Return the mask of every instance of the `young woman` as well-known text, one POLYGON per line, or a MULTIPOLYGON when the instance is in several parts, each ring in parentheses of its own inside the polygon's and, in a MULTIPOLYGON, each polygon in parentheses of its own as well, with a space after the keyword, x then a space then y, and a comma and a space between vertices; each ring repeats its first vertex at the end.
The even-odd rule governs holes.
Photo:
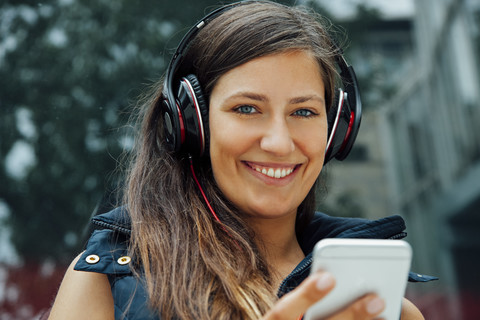
MULTIPOLYGON (((248 1, 225 7, 206 18, 188 33, 171 62, 165 78, 146 101, 140 115, 141 125, 136 151, 129 174, 124 206, 106 214, 95 217, 93 222, 99 229, 92 234, 85 252, 75 259, 65 276, 50 315, 53 319, 297 319, 313 304, 324 297, 335 285, 335 279, 325 271, 309 276, 311 260, 309 256, 316 242, 327 237, 360 237, 397 238, 404 235, 404 222, 397 216, 375 221, 331 217, 315 212, 315 185, 324 164, 329 132, 327 116, 334 102, 339 52, 316 17, 306 11, 266 1, 248 1)), ((385 307, 382 298, 370 293, 328 319, 374 319, 385 307)), ((405 299, 401 319, 423 319, 417 308, 405 299)))

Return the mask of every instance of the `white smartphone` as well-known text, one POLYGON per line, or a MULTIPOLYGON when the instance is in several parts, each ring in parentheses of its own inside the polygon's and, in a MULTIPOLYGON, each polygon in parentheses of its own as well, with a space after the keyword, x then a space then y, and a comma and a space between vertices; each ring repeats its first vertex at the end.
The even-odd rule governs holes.
POLYGON ((412 250, 409 244, 402 240, 351 239, 325 239, 318 242, 314 249, 311 273, 321 270, 329 271, 335 277, 336 285, 330 293, 310 308, 309 308, 304 317, 305 320, 315 320, 322 319, 347 306, 360 297, 368 293, 376 293, 385 301, 386 305, 384 310, 380 316, 386 320, 400 320, 402 299, 406 288, 411 261, 412 250))

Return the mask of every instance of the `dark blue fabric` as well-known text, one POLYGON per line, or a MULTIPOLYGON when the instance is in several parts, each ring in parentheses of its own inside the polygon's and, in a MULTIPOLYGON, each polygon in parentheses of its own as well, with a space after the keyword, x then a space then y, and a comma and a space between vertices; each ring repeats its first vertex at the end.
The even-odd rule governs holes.
POLYGON ((87 244, 87 250, 82 255, 76 267, 84 271, 98 272, 98 273, 119 275, 132 274, 128 264, 122 265, 117 262, 120 257, 127 256, 127 242, 124 236, 110 229, 105 229, 103 230, 95 230, 92 234, 87 244), (91 255, 95 255, 99 257, 99 262, 92 264, 87 262, 87 258, 91 255))
POLYGON ((327 238, 367 238, 390 239, 400 239, 406 237, 405 228, 405 221, 398 215, 391 216, 377 220, 372 220, 357 218, 353 218, 335 217, 329 216, 323 213, 317 212, 312 221, 306 229, 303 235, 299 236, 299 242, 305 254, 311 253, 315 245, 319 240, 327 238))
POLYGON ((150 310, 147 304, 148 299, 148 295, 145 287, 139 279, 133 275, 131 267, 134 260, 128 264, 122 265, 118 263, 118 259, 128 255, 128 241, 130 233, 130 225, 128 216, 125 210, 118 208, 110 212, 94 217, 92 222, 96 228, 102 228, 93 232, 87 244, 86 249, 75 266, 75 270, 101 273, 107 275, 109 279, 114 299, 115 319, 130 320, 146 320, 161 319, 150 310), (95 255, 99 257, 99 261, 94 264, 88 263, 86 258, 91 255, 95 255))
MULTIPOLYGON (((147 302, 147 294, 142 278, 135 277, 131 270, 134 258, 130 264, 120 265, 117 259, 128 254, 128 241, 130 234, 130 221, 127 212, 122 208, 118 208, 105 214, 97 216, 92 219, 93 226, 100 229, 93 232, 88 242, 84 253, 76 265, 75 270, 103 273, 107 275, 110 281, 115 305, 115 319, 134 320, 161 319, 148 309, 147 302), (98 255, 99 261, 94 264, 88 263, 86 258, 91 255, 98 255)), ((346 218, 332 217, 322 213, 316 213, 312 221, 303 234, 299 236, 299 243, 306 256, 287 278, 282 282, 278 292, 279 297, 293 290, 309 275, 312 262, 312 250, 318 241, 325 238, 365 238, 388 239, 400 239, 406 237, 404 220, 399 216, 392 216, 376 220, 371 220, 356 218, 346 218)), ((410 272, 409 281, 414 282, 425 282, 438 279, 434 277, 410 272)))

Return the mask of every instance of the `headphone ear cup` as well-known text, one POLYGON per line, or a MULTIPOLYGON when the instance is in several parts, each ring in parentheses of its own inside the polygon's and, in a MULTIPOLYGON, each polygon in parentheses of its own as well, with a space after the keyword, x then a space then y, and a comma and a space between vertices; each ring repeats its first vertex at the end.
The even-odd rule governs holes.
POLYGON ((334 106, 327 116, 329 137, 327 143, 324 164, 333 158, 340 160, 344 160, 351 150, 357 134, 359 125, 359 119, 356 118, 357 116, 351 107, 348 98, 348 94, 341 89, 339 89, 339 94, 334 106))
POLYGON ((338 144, 343 142, 343 139, 340 139, 337 129, 340 115, 342 111, 343 105, 343 101, 344 97, 343 90, 339 89, 335 97, 332 105, 327 115, 328 133, 327 145, 325 153, 324 164, 325 164, 329 161, 335 157, 338 144))
POLYGON ((181 79, 178 95, 178 99, 183 115, 185 126, 185 130, 186 134, 184 150, 192 154, 192 155, 201 156, 208 146, 208 132, 208 108, 199 82, 195 75, 191 74, 181 79))
POLYGON ((339 89, 339 92, 335 95, 333 103, 327 115, 328 133, 328 138, 330 139, 337 115, 337 113, 339 102, 340 97, 342 94, 339 89))
POLYGON ((179 151, 182 145, 184 138, 184 126, 182 117, 176 101, 170 101, 165 94, 162 94, 158 103, 160 106, 160 112, 162 116, 163 120, 163 135, 160 134, 160 131, 157 132, 157 144, 161 149, 160 145, 164 144, 168 150, 175 152, 179 151))

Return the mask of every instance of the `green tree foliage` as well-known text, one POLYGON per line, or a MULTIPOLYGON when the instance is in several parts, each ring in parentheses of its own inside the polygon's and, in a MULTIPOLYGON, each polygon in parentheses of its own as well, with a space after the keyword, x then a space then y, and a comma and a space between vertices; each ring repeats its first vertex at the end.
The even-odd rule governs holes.
POLYGON ((13 244, 21 257, 39 261, 49 258, 62 261, 69 260, 82 242, 81 234, 96 205, 118 184, 118 176, 113 174, 120 154, 133 143, 125 124, 134 101, 147 85, 162 75, 172 51, 187 28, 220 3, 213 0, 180 0, 176 1, 132 0, 67 0, 33 1, 2 1, 0 5, 0 200, 8 209, 9 213, 4 222, 11 230, 13 244))

